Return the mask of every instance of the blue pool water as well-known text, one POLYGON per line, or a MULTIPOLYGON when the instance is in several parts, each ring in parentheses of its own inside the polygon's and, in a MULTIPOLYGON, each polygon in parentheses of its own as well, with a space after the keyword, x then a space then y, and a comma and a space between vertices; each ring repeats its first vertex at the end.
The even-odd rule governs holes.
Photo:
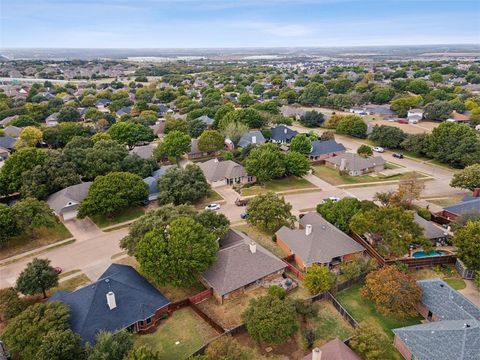
POLYGON ((418 251, 413 253, 413 257, 416 258, 428 257, 441 256, 446 254, 446 252, 441 250, 435 250, 427 253, 423 251, 418 251))

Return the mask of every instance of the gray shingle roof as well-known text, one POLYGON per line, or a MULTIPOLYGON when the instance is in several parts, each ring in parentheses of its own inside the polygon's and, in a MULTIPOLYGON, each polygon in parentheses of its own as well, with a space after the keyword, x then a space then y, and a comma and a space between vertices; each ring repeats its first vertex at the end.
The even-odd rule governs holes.
POLYGON ((139 321, 149 318, 157 311, 170 303, 168 299, 154 287, 133 268, 127 265, 111 264, 95 283, 88 285, 73 292, 60 291, 50 298, 49 301, 61 301, 69 305, 71 310, 70 324, 73 331, 80 334, 84 342, 95 343, 95 337, 101 330, 110 331, 117 331, 127 327, 139 321), (116 308, 110 310, 106 300, 106 295, 110 290, 115 294, 116 308))
POLYGON ((380 156, 373 156, 366 158, 362 157, 357 154, 351 153, 346 153, 341 155, 326 159, 325 161, 340 166, 342 159, 346 159, 346 170, 351 171, 355 171, 362 170, 376 166, 383 165, 385 164, 385 160, 380 156))
POLYGON ((278 142, 283 141, 290 141, 293 137, 297 135, 299 133, 296 131, 291 129, 284 125, 279 125, 274 128, 271 129, 271 139, 272 139, 278 142))
POLYGON ((423 232, 427 239, 435 239, 444 237, 448 236, 444 229, 435 224, 430 221, 428 221, 423 218, 416 213, 414 215, 414 221, 423 228, 423 232))
POLYGON ((14 149, 14 144, 16 140, 12 137, 8 136, 0 136, 0 147, 10 150, 14 149))
POLYGON ((322 155, 337 152, 344 151, 346 150, 342 143, 338 143, 334 140, 328 140, 324 141, 316 140, 312 142, 312 149, 310 153, 310 156, 318 156, 322 155))
POLYGON ((46 201, 51 209, 53 209, 56 214, 61 215, 65 209, 77 205, 87 196, 89 188, 93 182, 84 182, 79 184, 73 185, 57 192, 49 196, 46 201))
POLYGON ((214 119, 213 119, 206 115, 203 115, 196 119, 203 121, 202 122, 205 124, 209 126, 213 124, 214 123, 214 119))
POLYGON ((219 181, 227 178, 232 179, 245 176, 247 175, 245 168, 241 165, 231 160, 219 161, 216 159, 212 159, 205 162, 197 163, 203 172, 207 180, 211 182, 219 181))
POLYGON ((148 159, 152 158, 153 152, 156 147, 156 144, 151 143, 153 144, 149 144, 142 146, 137 146, 131 150, 130 151, 131 154, 135 154, 139 156, 140 158, 144 159, 148 159))
POLYGON ((480 197, 471 200, 465 201, 449 206, 448 206, 443 209, 453 214, 460 215, 467 212, 476 211, 480 212, 480 197))
POLYGON ((285 226, 278 230, 276 234, 278 238, 280 238, 288 245, 292 252, 301 258, 306 266, 309 266, 316 263, 326 264, 331 262, 333 258, 362 251, 365 249, 350 237, 346 234, 327 221, 316 212, 310 212, 303 216, 299 222, 305 226, 308 224, 312 225, 312 234, 306 235, 303 229, 293 230, 285 226))
POLYGON ((148 177, 143 179, 144 183, 147 184, 149 191, 148 199, 151 201, 151 200, 155 200, 158 196, 159 191, 158 188, 157 180, 155 177, 151 176, 148 177))
POLYGON ((241 137, 238 143, 238 147, 246 147, 251 144, 262 144, 266 141, 261 131, 256 130, 258 131, 252 131, 245 134, 241 137), (255 143, 253 140, 255 137, 255 143))
POLYGON ((231 238, 229 242, 225 243, 219 252, 217 260, 203 275, 204 280, 220 295, 224 295, 276 272, 282 269, 286 268, 286 264, 257 243, 255 253, 250 252, 250 245, 253 241, 247 236, 234 230, 229 230, 235 234, 230 236, 231 238))

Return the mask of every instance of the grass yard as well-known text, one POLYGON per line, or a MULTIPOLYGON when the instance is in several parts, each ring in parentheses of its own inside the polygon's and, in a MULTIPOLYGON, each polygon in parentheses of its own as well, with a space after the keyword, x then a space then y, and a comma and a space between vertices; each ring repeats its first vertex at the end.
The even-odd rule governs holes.
POLYGON ((415 172, 408 172, 400 174, 389 176, 380 176, 364 175, 358 176, 340 175, 338 171, 334 169, 329 168, 323 165, 313 165, 314 171, 314 175, 323 180, 333 185, 341 185, 354 184, 371 183, 385 181, 389 181, 400 180, 414 173, 421 178, 424 176, 415 172))
POLYGON ((91 282, 91 281, 85 274, 81 273, 80 274, 69 279, 61 282, 60 281, 58 287, 54 288, 50 290, 52 294, 59 290, 69 291, 73 291, 80 287, 85 285, 91 282))
POLYGON ((435 198, 431 198, 423 199, 433 204, 437 205, 441 207, 446 207, 457 203, 461 201, 464 196, 462 195, 456 195, 458 196, 443 197, 435 198))
POLYGON ((121 223, 135 219, 145 214, 145 210, 141 207, 134 207, 132 208, 128 208, 121 211, 110 216, 98 215, 90 217, 98 227, 103 228, 121 223))
POLYGON ((278 179, 272 180, 268 182, 263 186, 257 185, 241 188, 241 196, 251 196, 256 195, 270 191, 277 192, 282 192, 294 190, 302 190, 312 188, 316 189, 314 185, 305 179, 291 176, 282 179, 278 179))
POLYGON ((62 223, 58 222, 54 227, 50 228, 42 227, 35 230, 34 234, 36 238, 32 238, 31 233, 26 233, 16 237, 9 241, 0 251, 0 260, 29 251, 64 240, 73 236, 62 223))
POLYGON ((243 224, 241 225, 236 225, 231 227, 236 230, 244 233, 248 235, 252 239, 272 253, 282 259, 285 255, 272 239, 273 238, 255 227, 247 224, 243 224))
POLYGON ((393 163, 389 162, 388 161, 385 165, 385 169, 394 169, 403 168, 403 166, 393 163))
POLYGON ((442 279, 453 288, 456 290, 462 290, 467 286, 465 281, 461 278, 459 276, 456 270, 453 266, 437 266, 432 268, 427 268, 416 270, 410 270, 410 272, 415 278, 419 280, 436 278, 440 278, 442 279))
POLYGON ((461 290, 465 288, 466 286, 466 284, 464 280, 460 278, 444 278, 443 280, 453 288, 456 290, 461 290))
POLYGON ((202 346, 220 334, 212 328, 191 309, 187 307, 174 312, 170 317, 160 322, 158 328, 154 333, 142 335, 134 335, 135 346, 145 346, 150 349, 159 353, 160 357, 164 360, 178 360, 185 359, 202 346))

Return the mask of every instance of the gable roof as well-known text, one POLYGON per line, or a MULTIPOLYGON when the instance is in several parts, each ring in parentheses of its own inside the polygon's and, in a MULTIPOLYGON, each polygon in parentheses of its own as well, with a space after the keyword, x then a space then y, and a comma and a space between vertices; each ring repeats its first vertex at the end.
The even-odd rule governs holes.
MULTIPOLYGON (((351 349, 343 342, 339 338, 335 338, 319 348, 321 352, 321 360, 361 360, 361 358, 351 349)), ((301 359, 302 360, 312 360, 312 352, 301 359)))
POLYGON ((220 161, 217 159, 212 159, 207 161, 203 162, 197 164, 200 168, 204 174, 207 180, 211 182, 219 181, 227 178, 230 179, 242 177, 247 175, 245 168, 241 165, 231 160, 220 161))
POLYGON ((463 201, 459 203, 445 207, 444 210, 456 215, 460 215, 464 213, 477 210, 476 211, 480 212, 480 197, 477 197, 470 200, 464 201, 463 201))
POLYGON ((342 256, 353 253, 359 252, 365 250, 362 246, 346 234, 327 221, 319 214, 315 212, 309 212, 302 217, 299 221, 304 227, 308 224, 312 225, 312 234, 306 235, 304 229, 291 229, 285 226, 279 229, 276 233, 277 237, 283 240, 289 247, 295 255, 300 257, 307 267, 316 263, 325 264, 331 262, 333 258, 342 256))
POLYGON ((251 131, 243 135, 240 139, 238 143, 238 147, 246 147, 251 144, 261 144, 265 143, 266 140, 261 131, 255 130, 257 131, 251 131), (255 137, 255 143, 253 140, 255 137))
POLYGON ((283 141, 287 140, 288 141, 298 134, 298 132, 289 128, 282 124, 271 129, 271 139, 275 140, 276 141, 283 141))
POLYGON ((214 123, 214 119, 213 119, 206 115, 203 115, 199 117, 195 120, 201 120, 204 124, 208 125, 212 125, 214 123))
POLYGON ((20 134, 23 128, 11 125, 8 125, 8 126, 4 128, 4 134, 8 136, 15 137, 19 137, 20 134))
POLYGON ((286 264, 260 245, 255 243, 246 235, 235 230, 228 230, 233 233, 229 242, 223 243, 224 247, 219 250, 217 260, 212 266, 203 273, 202 277, 218 294, 223 295, 227 294, 246 285, 250 284, 266 276, 274 273, 282 269, 286 268, 286 264), (251 243, 255 244, 256 250, 253 254, 249 248, 251 243))
POLYGON ((64 208, 79 204, 87 195, 92 182, 82 182, 82 183, 70 186, 55 193, 49 196, 46 201, 50 208, 53 209, 56 214, 61 215, 64 208))
POLYGON ((340 143, 338 143, 334 140, 327 140, 323 141, 319 140, 316 140, 311 143, 312 145, 312 149, 310 153, 310 156, 317 156, 325 154, 333 153, 334 152, 344 151, 347 149, 340 143))
POLYGON ((130 150, 130 154, 134 154, 138 156, 143 159, 148 159, 152 158, 153 152, 156 147, 156 144, 152 143, 149 144, 141 146, 137 146, 130 150))
POLYGON ((70 324, 73 331, 80 334, 84 342, 94 343, 96 335, 101 331, 117 331, 127 327, 139 321, 149 318, 158 310, 171 302, 135 270, 131 266, 116 264, 111 264, 95 283, 86 286, 72 292, 61 291, 54 294, 48 301, 61 301, 69 305, 71 310, 70 324), (110 310, 106 300, 106 294, 111 291, 115 294, 116 308, 110 310))
POLYGON ((383 165, 385 164, 385 160, 380 156, 373 156, 366 158, 353 153, 347 153, 330 158, 329 158, 324 161, 340 166, 343 158, 346 160, 346 170, 351 171, 355 171, 362 170, 376 166, 383 165))
POLYGON ((10 150, 12 150, 14 149, 14 145, 16 141, 13 137, 7 136, 0 136, 0 147, 10 150))
POLYGON ((116 114, 119 116, 126 114, 130 114, 131 112, 131 107, 123 107, 117 111, 116 114))
POLYGON ((429 239, 435 239, 444 237, 448 236, 445 230, 432 222, 425 219, 420 216, 415 212, 414 215, 414 221, 423 228, 423 232, 426 238, 429 239))
POLYGON ((165 174, 167 170, 174 166, 175 165, 164 165, 159 168, 160 169, 155 170, 152 174, 152 178, 153 177, 158 180, 160 178, 165 174))

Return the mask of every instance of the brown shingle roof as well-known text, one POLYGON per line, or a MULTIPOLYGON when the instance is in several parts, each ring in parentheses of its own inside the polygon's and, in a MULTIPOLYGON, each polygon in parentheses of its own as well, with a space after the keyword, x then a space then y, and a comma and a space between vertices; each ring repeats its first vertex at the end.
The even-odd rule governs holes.
MULTIPOLYGON (((335 338, 321 347, 319 348, 321 352, 321 360, 361 360, 361 358, 351 349, 346 345, 339 339, 335 338)), ((312 360, 312 353, 311 353, 301 359, 302 360, 312 360)))

